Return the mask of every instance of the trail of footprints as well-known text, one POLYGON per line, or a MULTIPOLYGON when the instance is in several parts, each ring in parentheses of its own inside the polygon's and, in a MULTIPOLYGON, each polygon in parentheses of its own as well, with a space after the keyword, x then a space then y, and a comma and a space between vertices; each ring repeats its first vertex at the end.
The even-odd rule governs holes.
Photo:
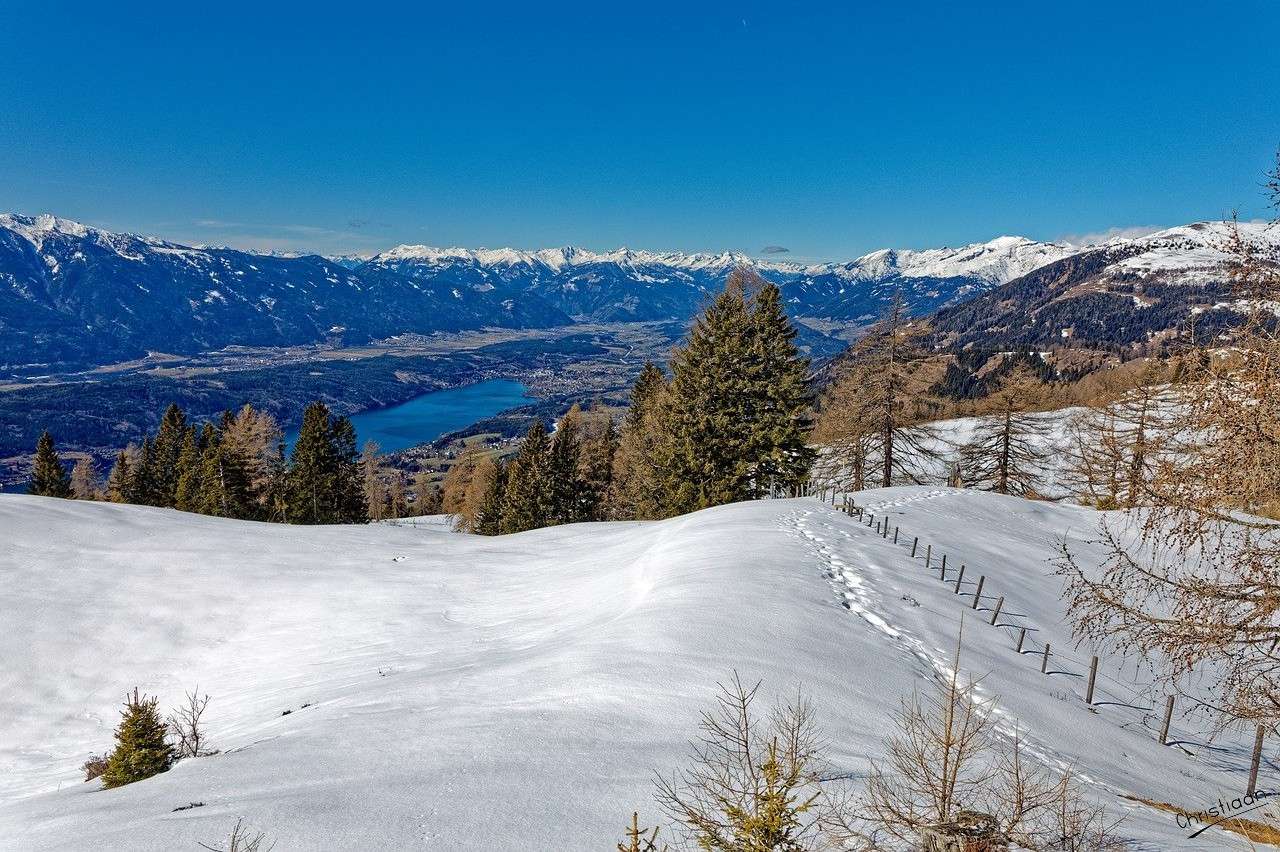
MULTIPOLYGON (((885 548, 897 547, 856 525, 853 532, 834 526, 811 510, 799 510, 787 518, 791 535, 804 541, 818 558, 821 571, 840 599, 843 606, 918 660, 935 677, 946 680, 952 677, 953 669, 949 655, 944 649, 931 649, 921 640, 887 621, 882 614, 890 611, 882 595, 873 588, 892 588, 886 569, 869 554, 863 557, 866 561, 856 570, 851 567, 831 539, 852 543, 856 535, 865 535, 872 545, 885 548)), ((973 692, 978 708, 993 717, 995 733, 1010 740, 1017 734, 1025 754, 1061 772, 1073 767, 1068 762, 1056 757, 1050 748, 1036 741, 1008 714, 999 708, 994 696, 981 686, 975 686, 973 692)), ((877 511, 906 503, 946 496, 946 491, 932 491, 913 498, 874 506, 877 511)), ((1101 783, 1076 769, 1074 777, 1086 784, 1101 783)), ((909 605, 919 605, 908 595, 903 595, 909 605)))

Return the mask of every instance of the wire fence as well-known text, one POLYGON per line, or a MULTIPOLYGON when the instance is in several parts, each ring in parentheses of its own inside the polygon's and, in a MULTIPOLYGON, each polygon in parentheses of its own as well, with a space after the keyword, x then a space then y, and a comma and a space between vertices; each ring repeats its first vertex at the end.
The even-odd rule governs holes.
MULTIPOLYGON (((1193 755, 1190 747, 1209 747, 1221 725, 1212 726, 1209 732, 1172 725, 1176 704, 1182 703, 1179 719, 1184 722, 1196 715, 1221 720, 1221 709, 1184 694, 1155 695, 1155 682, 1141 683, 1137 680, 1142 660, 1135 665, 1135 680, 1122 680, 1105 670, 1096 654, 1087 659, 1038 638, 1039 628, 1020 613, 1016 601, 994 590, 1000 578, 972 571, 966 562, 946 564, 955 551, 945 552, 933 542, 907 532, 883 514, 878 516, 868 508, 857 505, 850 493, 838 490, 834 485, 805 484, 792 489, 772 489, 772 498, 812 497, 861 522, 882 539, 910 551, 909 558, 923 563, 926 569, 939 574, 939 579, 951 585, 956 599, 971 610, 985 614, 988 626, 1008 633, 1012 649, 1038 666, 1046 677, 1064 676, 1087 678, 1084 702, 1095 712, 1121 712, 1126 709, 1141 714, 1138 720, 1161 745, 1176 746, 1193 755)), ((1247 791, 1255 793, 1265 729, 1259 724, 1255 732, 1247 791)), ((1127 658, 1120 657, 1122 668, 1127 658)))

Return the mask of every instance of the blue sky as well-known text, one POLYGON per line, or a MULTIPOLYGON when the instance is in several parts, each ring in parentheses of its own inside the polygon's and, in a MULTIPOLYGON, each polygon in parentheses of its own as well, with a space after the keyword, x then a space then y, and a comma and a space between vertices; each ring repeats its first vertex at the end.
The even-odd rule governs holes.
POLYGON ((183 240, 264 248, 363 252, 402 243, 707 250, 785 247, 794 258, 844 259, 881 247, 955 245, 1009 233, 1052 239, 1220 217, 1237 207, 1246 218, 1265 214, 1260 184, 1280 142, 1280 5, 1274 2, 1053 4, 653 3, 304 5, 99 3, 6 4, 0 39, 0 211, 51 212, 103 226, 183 240))

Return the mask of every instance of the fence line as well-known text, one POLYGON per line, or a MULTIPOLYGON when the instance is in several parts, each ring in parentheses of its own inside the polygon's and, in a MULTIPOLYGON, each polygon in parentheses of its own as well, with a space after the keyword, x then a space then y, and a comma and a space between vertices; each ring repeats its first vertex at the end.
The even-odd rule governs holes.
MULTIPOLYGON (((1047 640, 1038 651, 1035 635, 1028 635, 1028 629, 1035 630, 1034 626, 998 622, 1005 600, 1002 594, 997 600, 988 625, 1001 629, 1008 627, 1019 629, 1016 650, 1020 658, 1028 653, 1041 657, 1041 671, 1049 677, 1058 672, 1074 674, 1061 667, 1073 664, 1089 671, 1084 705, 1095 708, 1103 702, 1095 703, 1095 685, 1099 677, 1116 687, 1108 695, 1118 704, 1141 712, 1144 728, 1148 714, 1155 712, 1155 706, 1145 706, 1151 698, 1150 691, 1139 691, 1130 683, 1118 680, 1099 668, 1099 658, 1094 654, 1086 664, 1071 654, 1053 653, 1047 640), (1059 668, 1049 671, 1048 664, 1051 656, 1059 668)), ((883 539, 888 539, 889 516, 877 519, 874 513, 859 505, 845 492, 841 505, 837 507, 837 488, 831 487, 829 504, 842 513, 866 522, 866 526, 883 539)), ((1251 757, 1248 793, 1255 792, 1265 727, 1258 725, 1251 757)), ((1158 740, 1161 745, 1180 744, 1182 739, 1169 740, 1175 695, 1168 693, 1158 740)), ((970 608, 978 611, 982 599, 986 575, 980 575, 970 608)), ((1192 703, 1192 707, 1183 713, 1182 718, 1187 719, 1188 713, 1202 709, 1217 711, 1213 706, 1188 696, 1181 696, 1192 703)), ((933 543, 925 542, 924 562, 927 570, 932 570, 933 543)), ((953 593, 960 596, 966 565, 961 563, 953 593)), ((920 536, 912 535, 910 559, 915 560, 921 541, 920 536)), ((949 554, 942 553, 941 580, 946 581, 946 561, 949 554)), ((898 545, 901 526, 895 524, 892 544, 898 545)), ((825 487, 817 494, 823 503, 827 502, 828 492, 825 487)), ((1212 737, 1195 730, 1187 735, 1205 739, 1212 737)), ((807 485, 798 491, 810 491, 807 485)))

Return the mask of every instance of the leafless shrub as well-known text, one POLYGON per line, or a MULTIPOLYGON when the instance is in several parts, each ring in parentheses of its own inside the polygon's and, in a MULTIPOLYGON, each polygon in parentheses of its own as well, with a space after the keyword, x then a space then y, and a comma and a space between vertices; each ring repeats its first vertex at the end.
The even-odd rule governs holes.
POLYGON ((886 849, 949 848, 946 838, 964 838, 964 848, 1004 849, 1010 844, 1036 852, 1115 852, 1128 846, 1115 832, 1119 822, 1085 797, 1071 770, 1059 775, 1029 757, 1019 732, 1003 737, 994 728, 991 709, 976 698, 976 682, 960 678, 958 649, 953 670, 931 694, 905 700, 897 718, 897 734, 889 739, 886 761, 873 764, 866 791, 854 814, 864 823, 863 834, 872 838, 876 849, 886 849))
POLYGON ((179 759, 204 756, 215 753, 209 750, 205 734, 201 724, 201 718, 210 699, 208 695, 200 696, 198 686, 186 695, 185 703, 172 710, 167 721, 170 732, 175 742, 175 751, 179 759))
POLYGON ((85 774, 84 780, 87 782, 99 777, 107 769, 109 754, 102 754, 100 755, 91 755, 82 765, 82 769, 85 774))
POLYGON ((274 841, 268 843, 264 832, 253 832, 248 826, 245 826, 242 818, 237 820, 225 845, 220 847, 199 843, 201 847, 212 852, 270 852, 275 846, 274 841))

